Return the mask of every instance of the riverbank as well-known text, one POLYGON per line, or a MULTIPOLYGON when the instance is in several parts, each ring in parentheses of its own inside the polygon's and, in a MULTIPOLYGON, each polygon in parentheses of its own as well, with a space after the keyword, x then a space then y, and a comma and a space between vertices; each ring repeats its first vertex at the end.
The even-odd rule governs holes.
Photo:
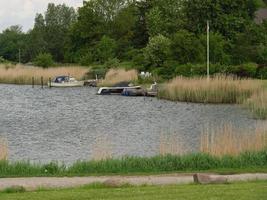
POLYGON ((238 199, 247 200, 255 199, 262 200, 267 196, 267 189, 266 191, 267 181, 258 182, 238 183, 219 185, 181 185, 159 186, 143 186, 135 187, 127 185, 122 187, 116 188, 108 187, 100 184, 96 184, 70 189, 54 189, 50 190, 40 189, 34 192, 23 192, 23 190, 18 190, 18 191, 10 189, 0 193, 1 200, 19 199, 22 200, 52 200, 56 199, 73 200, 79 198, 79 200, 92 199, 98 199, 121 200, 130 199, 134 200, 151 199, 155 200, 178 199, 186 199, 190 200, 201 199, 209 199, 234 200, 238 199))
POLYGON ((0 161, 0 177, 40 177, 53 176, 57 177, 68 176, 82 176, 114 174, 152 174, 180 172, 185 173, 194 172, 220 172, 224 173, 243 172, 267 172, 267 158, 266 160, 267 150, 262 150, 264 151, 242 153, 237 156, 212 156, 208 154, 202 153, 183 155, 175 155, 157 156, 149 158, 127 157, 120 159, 107 159, 98 161, 94 160, 90 161, 79 161, 68 167, 62 164, 56 163, 55 162, 48 164, 34 164, 27 162, 16 162, 0 161))

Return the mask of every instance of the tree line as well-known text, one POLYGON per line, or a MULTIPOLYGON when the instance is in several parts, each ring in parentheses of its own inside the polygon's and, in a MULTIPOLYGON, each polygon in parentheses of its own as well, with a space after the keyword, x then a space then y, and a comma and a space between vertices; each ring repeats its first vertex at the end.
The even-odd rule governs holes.
POLYGON ((260 24, 255 23, 255 13, 261 7, 266 6, 266 1, 254 0, 163 0, 92 0, 83 2, 83 6, 77 10, 64 4, 60 5, 49 3, 46 12, 42 14, 36 14, 34 27, 26 33, 22 31, 22 27, 17 25, 9 27, 0 34, 0 58, 16 62, 20 61, 24 63, 33 62, 39 57, 45 57, 60 63, 77 63, 87 66, 94 64, 102 65, 107 67, 127 60, 138 69, 155 71, 160 74, 166 74, 166 78, 174 74, 188 75, 197 73, 201 74, 204 69, 203 65, 206 61, 206 22, 210 21, 210 57, 214 73, 218 71, 234 70, 238 73, 253 73, 258 74, 257 70, 263 69, 267 77, 267 70, 263 67, 267 62, 267 21, 260 24), (239 66, 233 68, 228 66, 239 66))

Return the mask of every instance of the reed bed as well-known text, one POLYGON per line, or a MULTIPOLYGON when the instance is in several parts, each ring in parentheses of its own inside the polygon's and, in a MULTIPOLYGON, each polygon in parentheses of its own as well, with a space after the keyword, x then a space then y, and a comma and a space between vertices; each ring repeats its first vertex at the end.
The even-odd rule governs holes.
POLYGON ((245 103, 245 104, 249 109, 254 114, 256 118, 263 119, 263 120, 267 119, 267 90, 263 90, 259 92, 252 95, 245 103))
POLYGON ((159 92, 159 98, 175 101, 187 102, 202 103, 241 103, 245 100, 253 95, 257 91, 261 90, 263 86, 262 85, 261 81, 248 79, 238 79, 232 76, 215 76, 208 80, 204 77, 189 78, 181 77, 177 77, 164 85, 159 92))
POLYGON ((201 145, 200 150, 201 152, 216 156, 222 156, 227 155, 236 156, 242 153, 247 152, 255 152, 260 151, 267 148, 267 129, 263 127, 257 129, 253 131, 246 131, 236 130, 230 125, 225 125, 220 128, 209 130, 203 131, 201 138, 201 145))
POLYGON ((0 138, 0 161, 3 160, 7 160, 8 158, 8 148, 7 141, 3 139, 0 138))
POLYGON ((166 135, 162 134, 160 137, 160 142, 159 149, 160 155, 184 155, 189 152, 184 143, 180 138, 179 136, 175 135, 169 135, 171 134, 166 135))
POLYGON ((123 82, 132 82, 137 80, 138 78, 138 74, 137 70, 128 70, 128 71, 124 69, 110 69, 105 76, 105 79, 101 81, 99 85, 104 86, 112 86, 118 83, 123 82))
POLYGON ((44 69, 44 68, 30 66, 18 65, 13 66, 11 65, 0 65, 0 83, 11 84, 32 84, 32 77, 36 78, 35 79, 35 84, 40 84, 41 77, 43 77, 45 83, 47 83, 50 77, 51 78, 52 78, 56 76, 65 75, 69 75, 74 77, 79 80, 81 80, 89 70, 87 68, 75 66, 61 67, 56 67, 44 69))

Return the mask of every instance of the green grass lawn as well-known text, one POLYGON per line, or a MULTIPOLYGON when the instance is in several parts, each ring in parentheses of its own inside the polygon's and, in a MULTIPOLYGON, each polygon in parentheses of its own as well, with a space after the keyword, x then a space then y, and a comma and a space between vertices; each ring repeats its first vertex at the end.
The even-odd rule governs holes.
POLYGON ((21 193, 0 193, 0 199, 3 200, 69 200, 82 200, 99 199, 104 200, 108 199, 115 200, 167 200, 171 199, 200 200, 267 200, 267 182, 254 182, 252 183, 240 183, 221 185, 193 185, 171 186, 165 186, 161 187, 157 186, 132 187, 114 188, 106 188, 99 186, 94 187, 90 186, 74 189, 42 191, 21 193))

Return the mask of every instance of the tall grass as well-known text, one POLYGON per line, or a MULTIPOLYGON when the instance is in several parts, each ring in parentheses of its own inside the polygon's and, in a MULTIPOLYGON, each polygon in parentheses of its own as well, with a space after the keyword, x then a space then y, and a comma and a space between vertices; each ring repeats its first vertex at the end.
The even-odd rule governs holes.
POLYGON ((8 156, 8 148, 7 141, 1 138, 0 139, 0 161, 3 160, 7 160, 8 156))
POLYGON ((248 152, 242 153, 236 156, 231 156, 227 155, 218 157, 204 153, 198 153, 183 155, 173 155, 157 156, 148 158, 136 157, 126 157, 119 159, 109 159, 97 161, 80 161, 68 167, 56 163, 52 163, 44 165, 38 164, 32 164, 28 162, 16 162, 0 161, 0 177, 16 177, 39 176, 85 176, 89 175, 118 174, 141 173, 153 173, 178 172, 195 172, 203 170, 210 170, 214 171, 218 170, 241 171, 245 171, 251 169, 255 171, 265 169, 267 168, 267 150, 263 150, 258 152, 248 152))
POLYGON ((201 146, 200 150, 201 152, 216 156, 222 156, 227 155, 236 156, 241 153, 248 152, 255 152, 260 151, 267 148, 267 130, 263 127, 250 132, 243 130, 236 130, 230 125, 225 125, 221 127, 216 129, 208 129, 203 132, 201 138, 201 146))
POLYGON ((245 103, 245 104, 252 112, 258 118, 263 119, 267 119, 267 90, 263 90, 263 91, 258 92, 252 95, 245 103))
POLYGON ((230 76, 215 76, 208 81, 207 78, 203 77, 193 78, 177 77, 164 85, 159 92, 159 97, 165 99, 176 101, 188 102, 203 103, 242 103, 246 99, 252 96, 254 93, 262 88, 262 84, 260 81, 247 79, 238 79, 234 77, 230 76))
POLYGON ((69 75, 74 77, 79 80, 83 78, 85 74, 89 71, 88 68, 72 66, 64 67, 56 67, 44 69, 44 68, 30 66, 18 65, 13 66, 11 65, 2 65, 4 64, 0 65, 0 83, 13 84, 31 84, 32 82, 32 78, 33 76, 36 80, 35 84, 40 84, 40 80, 43 76, 45 84, 50 79, 48 78, 52 78, 56 76, 65 75, 69 75))
POLYGON ((104 86, 112 86, 118 83, 123 82, 129 82, 136 81, 138 78, 138 74, 137 70, 128 70, 128 71, 124 69, 110 69, 105 76, 105 79, 101 81, 99 85, 104 86))

